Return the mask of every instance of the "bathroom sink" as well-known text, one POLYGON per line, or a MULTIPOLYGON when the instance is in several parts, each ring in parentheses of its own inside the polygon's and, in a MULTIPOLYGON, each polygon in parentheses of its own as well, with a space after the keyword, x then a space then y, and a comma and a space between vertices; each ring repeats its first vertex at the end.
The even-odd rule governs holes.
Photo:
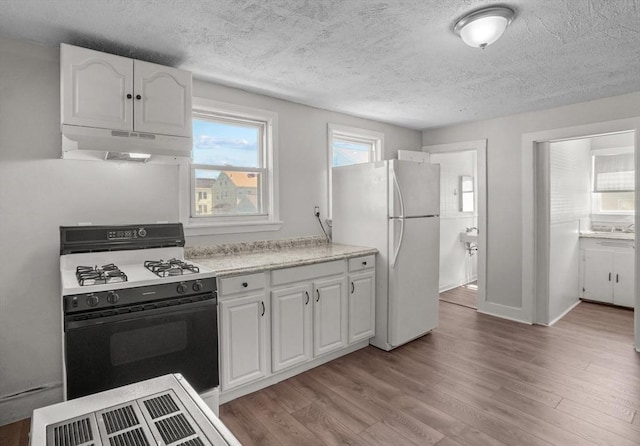
POLYGON ((461 242, 470 243, 477 243, 478 233, 476 232, 461 232, 459 237, 461 242))

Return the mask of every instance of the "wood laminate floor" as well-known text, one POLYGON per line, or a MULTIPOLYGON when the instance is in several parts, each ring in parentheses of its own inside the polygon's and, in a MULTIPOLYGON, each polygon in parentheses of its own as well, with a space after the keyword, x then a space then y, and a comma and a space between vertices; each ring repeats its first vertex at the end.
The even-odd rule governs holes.
POLYGON ((441 301, 464 306, 475 309, 477 308, 477 282, 473 282, 468 284, 460 286, 444 292, 440 293, 439 297, 441 301))
MULTIPOLYGON (((391 352, 369 347, 257 392, 221 406, 221 418, 244 445, 436 445, 440 446, 533 445, 600 445, 623 446, 640 445, 640 356, 632 347, 633 311, 582 302, 553 327, 529 326, 484 315, 463 306, 441 303, 440 326, 435 332, 391 352)), ((29 419, 0 428, 0 446, 28 446, 29 419)))
POLYGON ((633 312, 583 302, 553 327, 530 326, 483 315, 463 306, 442 303, 440 325, 435 332, 390 352, 369 347, 262 390, 221 406, 221 418, 244 445, 436 445, 440 446, 529 445, 591 445, 640 446, 640 355, 632 348, 633 312))

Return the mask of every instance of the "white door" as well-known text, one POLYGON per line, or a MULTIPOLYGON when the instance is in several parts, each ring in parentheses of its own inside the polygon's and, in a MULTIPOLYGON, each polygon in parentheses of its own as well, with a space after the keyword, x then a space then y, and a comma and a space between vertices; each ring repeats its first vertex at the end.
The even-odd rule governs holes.
POLYGON ((314 356, 321 355, 347 346, 347 325, 348 327, 347 314, 348 309, 345 288, 345 277, 330 279, 314 282, 314 356))
POLYGON ((353 343, 374 336, 375 318, 375 276, 373 271, 370 271, 362 273, 349 275, 349 306, 348 310, 349 318, 349 343, 353 343))
POLYGON ((310 285, 300 285, 271 292, 272 304, 272 368, 274 372, 305 362, 311 358, 311 320, 312 302, 310 285))
POLYGON ((614 289, 613 293, 614 297, 614 304, 633 308, 635 305, 634 299, 635 269, 635 260, 633 252, 615 252, 613 259, 613 270, 616 275, 612 278, 614 289))
POLYGON ((134 131, 177 136, 192 137, 191 107, 192 85, 192 77, 190 72, 141 61, 134 60, 134 88, 135 92, 134 105, 134 131))
POLYGON ((613 266, 613 252, 609 251, 590 249, 585 249, 584 254, 584 271, 583 298, 591 300, 613 303, 613 295, 612 291, 614 275, 613 266))
POLYGON ((434 329, 438 324, 439 294, 439 217, 429 218, 390 219, 389 252, 392 260, 389 265, 389 290, 388 297, 389 319, 389 343, 394 347, 405 343, 434 329))
POLYGON ((436 215, 440 215, 440 166, 436 164, 419 163, 401 160, 389 160, 389 215, 393 217, 403 217, 436 215))
POLYGON ((221 356, 221 385, 223 391, 254 381, 267 375, 267 365, 266 350, 267 332, 266 317, 268 317, 266 304, 262 293, 223 301, 220 302, 221 356))
POLYGON ((133 130, 133 64, 131 59, 64 44, 61 47, 61 98, 62 102, 61 117, 63 124, 128 131, 133 130))

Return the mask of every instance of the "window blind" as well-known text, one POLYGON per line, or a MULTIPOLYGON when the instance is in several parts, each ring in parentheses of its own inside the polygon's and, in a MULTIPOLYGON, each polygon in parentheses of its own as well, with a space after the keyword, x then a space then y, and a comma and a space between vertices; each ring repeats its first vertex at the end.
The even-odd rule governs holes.
POLYGON ((593 192, 631 192, 635 190, 634 153, 627 154, 607 155, 594 156, 594 188, 593 192))

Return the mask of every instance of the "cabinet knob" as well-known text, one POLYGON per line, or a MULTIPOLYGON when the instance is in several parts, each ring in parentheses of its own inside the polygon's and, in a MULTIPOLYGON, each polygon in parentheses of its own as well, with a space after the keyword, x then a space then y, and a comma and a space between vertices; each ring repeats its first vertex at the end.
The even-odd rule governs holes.
POLYGON ((133 95, 132 97, 132 93, 131 95, 130 93, 126 95, 127 99, 132 99, 133 95))
POLYGON ((141 100, 141 95, 139 94, 135 96, 137 97, 136 98, 137 100, 141 100))
POLYGON ((365 262, 364 260, 362 263, 363 266, 366 266, 367 264, 366 260, 365 262))
POLYGON ((246 288, 247 286, 248 288, 248 283, 247 282, 243 282, 242 285, 242 286, 246 288))

